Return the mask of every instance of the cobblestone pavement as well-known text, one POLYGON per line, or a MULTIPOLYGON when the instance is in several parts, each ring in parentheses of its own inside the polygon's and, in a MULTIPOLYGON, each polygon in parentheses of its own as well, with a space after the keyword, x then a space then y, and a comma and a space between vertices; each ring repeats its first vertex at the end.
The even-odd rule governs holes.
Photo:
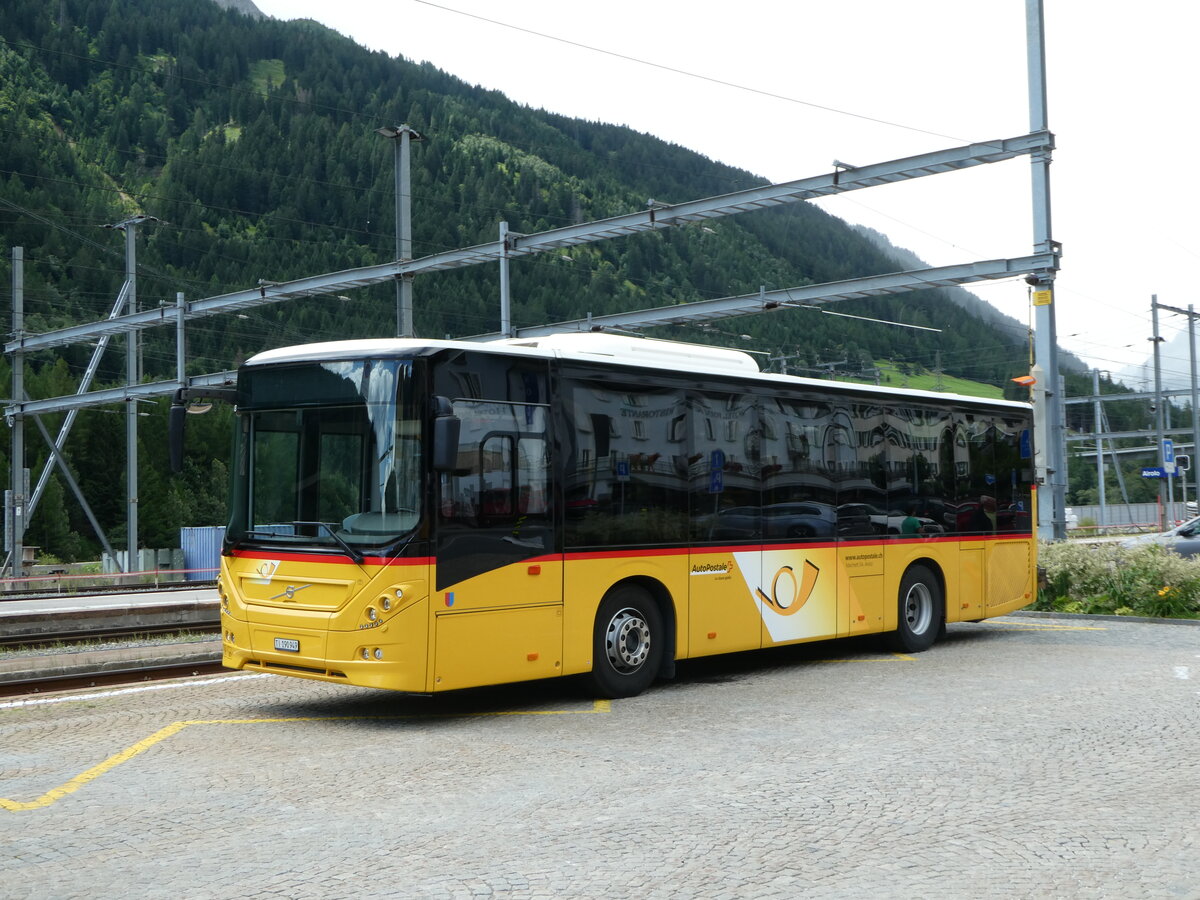
POLYGON ((421 699, 269 676, 233 675, 78 695, 67 701, 0 708, 0 895, 27 897, 699 897, 1200 897, 1200 628, 1135 622, 1012 617, 952 627, 946 640, 924 654, 902 658, 861 642, 815 645, 682 664, 678 679, 631 700, 595 703, 567 680, 421 699))

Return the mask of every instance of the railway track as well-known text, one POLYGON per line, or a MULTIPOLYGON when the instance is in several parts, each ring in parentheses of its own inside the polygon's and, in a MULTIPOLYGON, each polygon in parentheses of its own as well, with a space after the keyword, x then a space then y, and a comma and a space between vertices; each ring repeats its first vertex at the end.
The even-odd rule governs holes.
POLYGON ((63 645, 79 644, 81 649, 87 649, 87 645, 92 645, 124 640, 132 641, 142 637, 149 637, 167 634, 189 635, 202 634, 212 634, 215 640, 220 635, 215 623, 191 626, 175 623, 166 623, 159 625, 106 626, 102 628, 95 628, 40 632, 36 634, 0 634, 0 648, 18 648, 32 652, 42 649, 59 648, 63 645))
POLYGON ((181 665, 145 666, 132 666, 126 669, 112 670, 91 674, 53 675, 8 682, 0 682, 0 698, 15 698, 101 687, 108 687, 214 674, 226 671, 218 662, 181 665))
POLYGON ((220 670, 220 634, 215 622, 188 624, 177 623, 125 625, 114 623, 90 628, 0 636, 0 696, 9 697, 206 674, 220 670), (178 640, 162 639, 162 635, 178 635, 178 640))
MULTIPOLYGON (((111 595, 115 596, 144 593, 211 589, 216 587, 216 580, 208 581, 187 581, 138 584, 119 586, 108 585, 100 586, 71 586, 68 593, 72 596, 83 596, 94 597, 111 595)), ((56 598, 64 595, 64 586, 59 585, 42 589, 26 589, 18 591, 0 591, 0 602, 56 598)))

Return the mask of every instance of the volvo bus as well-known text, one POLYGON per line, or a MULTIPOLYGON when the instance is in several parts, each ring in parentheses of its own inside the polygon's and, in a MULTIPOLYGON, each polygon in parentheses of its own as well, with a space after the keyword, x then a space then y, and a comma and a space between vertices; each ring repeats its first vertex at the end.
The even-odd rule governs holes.
POLYGON ((672 673, 679 659, 878 633, 901 653, 927 650, 950 624, 1001 615, 1031 603, 1036 588, 1031 407, 1025 403, 807 379, 761 372, 753 357, 734 350, 604 334, 562 334, 550 337, 479 342, 397 339, 319 343, 259 353, 238 370, 230 514, 218 577, 225 667, 421 694, 560 676, 583 675, 599 697, 631 697, 672 673))

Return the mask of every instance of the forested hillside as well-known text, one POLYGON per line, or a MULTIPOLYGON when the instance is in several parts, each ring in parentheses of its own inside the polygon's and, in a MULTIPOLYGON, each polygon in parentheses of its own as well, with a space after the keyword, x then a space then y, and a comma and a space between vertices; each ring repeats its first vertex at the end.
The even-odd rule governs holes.
MULTIPOLYGON (((383 262, 394 256, 392 144, 374 133, 378 126, 409 123, 425 137, 413 151, 414 254, 418 256, 495 239, 501 219, 514 231, 531 232, 643 209, 648 198, 675 203, 761 184, 764 180, 627 128, 571 119, 529 109, 431 67, 369 51, 315 23, 252 18, 199 0, 6 0, 0 7, 0 226, 6 247, 25 247, 27 328, 34 332, 106 317, 124 276, 123 237, 98 228, 141 212, 162 221, 138 230, 140 306, 173 303, 177 290, 194 299, 275 281, 383 262)), ((798 205, 581 247, 513 263, 514 321, 522 325, 818 282, 897 270, 869 240, 813 206, 798 205)), ((894 300, 844 302, 839 311, 944 328, 938 335, 797 310, 660 335, 688 340, 731 343, 791 357, 793 366, 884 359, 1004 386, 1028 365, 1023 336, 998 330, 933 290, 894 300)), ((189 372, 219 371, 266 347, 324 338, 389 335, 394 327, 394 290, 385 286, 202 320, 189 329, 189 372)), ((142 428, 141 527, 146 546, 172 545, 178 525, 221 522, 226 421, 206 416, 206 441, 193 441, 185 480, 169 482, 160 450, 164 412, 150 406, 142 428)), ((441 337, 486 333, 498 328, 497 267, 480 266, 417 279, 414 315, 418 334, 441 337)), ((82 412, 67 454, 103 525, 119 541, 125 503, 111 450, 121 442, 121 418, 101 411, 82 412)), ((54 484, 27 540, 67 558, 95 552, 86 520, 54 484)), ((91 348, 81 346, 32 358, 28 390, 34 397, 71 393, 91 348)), ((174 375, 174 334, 148 331, 143 362, 147 380, 174 375)), ((99 377, 115 384, 124 376, 124 359, 111 352, 99 377)), ((44 453, 31 442, 27 464, 37 471, 44 453)))

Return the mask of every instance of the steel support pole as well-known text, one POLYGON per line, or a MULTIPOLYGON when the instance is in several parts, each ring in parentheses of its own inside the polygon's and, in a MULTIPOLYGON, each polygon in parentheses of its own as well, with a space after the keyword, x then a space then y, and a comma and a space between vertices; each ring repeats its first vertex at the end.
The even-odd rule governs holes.
POLYGON ((499 257, 500 309, 500 316, 499 331, 505 337, 512 337, 510 280, 509 257, 509 230, 507 221, 500 221, 499 226, 499 237, 501 252, 499 257))
MULTIPOLYGON (((1047 271, 1036 276, 1033 293, 1035 313, 1035 361, 1041 367, 1048 382, 1044 395, 1046 406, 1045 431, 1035 438, 1043 445, 1045 464, 1045 485, 1039 494, 1038 515, 1038 535, 1044 539, 1059 540, 1066 537, 1065 500, 1065 449, 1063 445, 1064 407, 1059 387, 1053 272, 1047 271)), ((1030 121, 1041 131, 1048 128, 1043 0, 1026 0, 1028 84, 1030 121)), ((1050 149, 1042 149, 1031 154, 1033 233, 1035 253, 1053 251, 1049 170, 1051 159, 1050 149)))
POLYGON ((185 296, 183 292, 176 292, 176 312, 177 316, 176 335, 176 352, 177 356, 176 369, 176 379, 182 385, 186 385, 186 358, 185 327, 186 309, 185 296))
MULTIPOLYGON (((1157 295, 1152 295, 1152 331, 1154 378, 1154 407, 1158 465, 1164 468, 1164 441, 1165 437, 1161 374, 1160 346, 1163 340, 1160 336, 1157 295)), ((1167 479, 1164 477, 1159 479, 1158 491, 1159 523, 1161 530, 1166 531, 1168 518, 1166 485, 1167 479)))
MULTIPOLYGON (((412 262, 411 175, 411 142, 422 140, 422 136, 407 124, 397 126, 377 128, 375 132, 393 141, 394 173, 394 191, 395 254, 397 263, 412 262)), ((412 304, 414 274, 410 272, 404 272, 395 276, 396 290, 396 332, 399 337, 415 337, 412 304)))
MULTIPOLYGON (((1191 464, 1194 471, 1200 456, 1200 398, 1200 385, 1198 381, 1197 354, 1195 326, 1195 314, 1193 304, 1188 304, 1188 315, 1191 387, 1191 414, 1193 443, 1191 457, 1191 464)), ((1200 512, 1200 490, 1196 490, 1198 508, 1196 512, 1200 512)), ((1185 486, 1184 494, 1185 512, 1186 513, 1187 494, 1185 486)), ((1193 478, 1193 485, 1200 484, 1200 480, 1193 478)))
MULTIPOLYGON (((397 260, 409 262, 412 258, 411 172, 411 143, 415 132, 407 125, 402 125, 398 145, 397 242, 397 260)), ((407 272, 398 279, 398 290, 400 337, 414 337, 413 306, 413 275, 407 272)))
MULTIPOLYGON (((125 569, 126 574, 137 571, 138 529, 138 499, 137 400, 131 396, 126 402, 126 419, 127 469, 126 477, 127 499, 127 557, 125 569)), ((136 224, 130 221, 123 224, 126 242, 126 258, 127 310, 131 315, 137 312, 136 262, 136 224)), ((139 333, 131 330, 127 337, 127 385, 132 388, 139 382, 137 359, 139 333)))
MULTIPOLYGON (((24 472, 25 447, 24 416, 19 412, 11 417, 12 439, 10 460, 11 478, 11 524, 8 536, 8 550, 10 555, 11 571, 14 578, 21 577, 23 561, 23 544, 26 518, 24 472)), ((12 317, 13 339, 18 342, 24 337, 24 264, 23 247, 12 247, 12 288, 13 302, 12 317)), ((12 368, 12 387, 14 400, 24 397, 24 353, 19 350, 13 353, 12 368)))
MULTIPOLYGON (((393 141, 394 179, 394 191, 395 257, 398 262, 402 256, 402 187, 402 162, 401 141, 397 136, 393 141)), ((398 337, 405 337, 404 276, 398 276, 395 281, 396 325, 396 333, 398 337)))
POLYGON ((1100 389, 1099 369, 1093 369, 1093 392, 1097 398, 1094 403, 1094 424, 1096 432, 1096 455, 1099 513, 1099 525, 1104 527, 1107 523, 1105 472, 1102 432, 1102 423, 1103 407, 1099 399, 1100 389))

